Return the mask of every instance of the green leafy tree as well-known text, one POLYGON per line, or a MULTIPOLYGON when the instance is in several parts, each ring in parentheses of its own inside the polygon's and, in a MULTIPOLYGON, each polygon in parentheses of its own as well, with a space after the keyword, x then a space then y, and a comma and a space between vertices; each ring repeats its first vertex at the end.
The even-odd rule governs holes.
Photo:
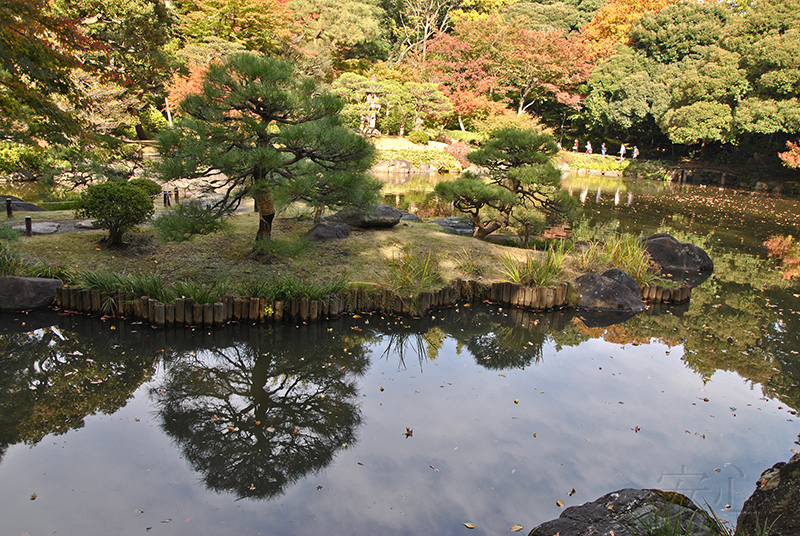
POLYGON ((480 175, 468 172, 451 181, 445 181, 436 185, 436 193, 453 203, 456 209, 471 216, 475 226, 474 237, 481 239, 507 225, 515 210, 536 208, 553 218, 568 216, 568 203, 564 196, 559 196, 560 174, 550 160, 558 151, 552 136, 534 131, 507 128, 498 131, 479 149, 467 155, 470 162, 487 170, 488 175, 480 175))
POLYGON ((188 96, 181 104, 182 120, 159 137, 159 149, 162 156, 161 174, 164 179, 178 178, 203 179, 211 189, 220 188, 226 193, 217 206, 222 213, 249 195, 258 201, 260 221, 257 239, 270 239, 276 210, 276 200, 303 201, 317 209, 327 206, 365 205, 375 198, 381 185, 367 173, 372 161, 374 149, 370 142, 346 128, 339 115, 342 108, 341 100, 321 90, 313 80, 300 76, 287 62, 249 53, 232 55, 223 63, 210 66, 200 94, 188 96))
POLYGON ((76 211, 77 217, 94 219, 93 224, 109 231, 108 242, 109 246, 121 244, 124 234, 139 225, 147 221, 154 213, 154 203, 141 186, 129 183, 105 182, 88 187, 79 200, 76 211))
POLYGON ((41 138, 60 141, 82 132, 79 123, 68 105, 77 106, 84 102, 84 96, 70 76, 71 71, 82 66, 81 54, 101 46, 87 37, 79 29, 76 20, 54 10, 48 0, 6 0, 0 10, 0 138, 32 143, 41 138))

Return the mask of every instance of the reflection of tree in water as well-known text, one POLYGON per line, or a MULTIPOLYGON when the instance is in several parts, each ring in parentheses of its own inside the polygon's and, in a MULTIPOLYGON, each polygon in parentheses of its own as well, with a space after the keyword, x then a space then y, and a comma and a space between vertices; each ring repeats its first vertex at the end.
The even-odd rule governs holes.
POLYGON ((272 340, 267 344, 258 341, 187 354, 166 366, 166 380, 151 392, 159 407, 164 430, 175 439, 194 468, 201 473, 207 486, 215 491, 231 491, 239 497, 266 498, 277 496, 298 479, 323 468, 332 461, 336 452, 354 442, 361 417, 357 402, 357 378, 365 373, 369 363, 363 345, 342 337, 296 344, 272 340))
POLYGON ((125 405, 136 389, 152 376, 154 359, 144 356, 142 351, 120 341, 114 332, 107 328, 92 338, 71 330, 61 330, 54 326, 28 332, 0 335, 0 408, 0 456, 10 445, 23 442, 32 446, 49 434, 63 434, 70 430, 83 427, 85 417, 99 412, 111 415, 125 405))
POLYGON ((476 306, 445 309, 436 313, 436 317, 428 317, 416 320, 407 319, 382 332, 388 341, 381 358, 398 357, 398 370, 406 370, 406 358, 410 353, 417 357, 421 371, 424 361, 436 359, 448 336, 455 340, 459 355, 465 347, 474 357, 479 365, 494 370, 523 367, 537 363, 541 360, 544 342, 548 339, 546 326, 552 325, 553 319, 562 313, 540 314, 516 311, 520 314, 506 314, 502 310, 476 306))

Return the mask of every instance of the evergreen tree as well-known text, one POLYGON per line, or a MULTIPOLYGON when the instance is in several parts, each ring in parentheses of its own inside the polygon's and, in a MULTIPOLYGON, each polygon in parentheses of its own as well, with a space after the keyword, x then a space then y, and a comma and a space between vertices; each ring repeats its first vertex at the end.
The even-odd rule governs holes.
POLYGON ((313 80, 300 76, 287 62, 249 53, 232 55, 223 63, 210 66, 200 93, 187 96, 181 104, 181 119, 174 128, 164 132, 158 140, 162 157, 161 174, 164 179, 182 178, 205 179, 210 188, 221 189, 226 195, 217 205, 220 213, 238 204, 246 195, 256 198, 260 213, 260 225, 256 239, 270 239, 277 200, 304 201, 319 211, 326 206, 363 205, 373 200, 381 185, 367 174, 374 152, 372 144, 343 125, 339 115, 343 104, 338 98, 322 91, 313 80))

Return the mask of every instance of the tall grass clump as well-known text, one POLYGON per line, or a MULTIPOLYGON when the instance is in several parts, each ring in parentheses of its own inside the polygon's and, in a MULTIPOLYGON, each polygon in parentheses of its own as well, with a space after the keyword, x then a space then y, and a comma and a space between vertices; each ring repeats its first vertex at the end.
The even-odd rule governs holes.
POLYGON ((410 244, 403 248, 400 256, 393 255, 386 263, 385 281, 381 284, 400 294, 413 294, 433 289, 441 285, 443 280, 439 258, 433 251, 422 252, 414 249, 410 244))
POLYGON ((611 263, 611 257, 606 251, 604 247, 601 243, 592 241, 575 255, 576 265, 577 269, 583 272, 595 272, 603 270, 611 263))
POLYGON ((0 248, 0 275, 5 276, 19 276, 23 274, 24 268, 25 266, 23 262, 17 254, 4 246, 0 248))
POLYGON ((503 265, 502 273, 506 276, 506 281, 529 287, 548 287, 556 284, 562 274, 565 261, 568 253, 562 240, 557 247, 550 246, 538 259, 533 256, 529 256, 523 261, 519 261, 512 256, 507 255, 502 259, 503 265))
POLYGON ((291 276, 280 278, 253 280, 243 283, 240 287, 240 294, 244 296, 263 298, 268 302, 300 298, 323 299, 344 289, 348 283, 347 277, 343 276, 331 283, 318 283, 299 280, 291 276))
POLYGON ((626 234, 627 235, 617 235, 607 240, 604 246, 606 251, 611 258, 612 264, 632 277, 641 285, 646 285, 657 279, 657 275, 650 263, 650 259, 644 244, 638 237, 626 234))
POLYGON ((174 289, 167 285, 162 275, 158 273, 152 274, 141 274, 121 275, 123 286, 122 290, 129 292, 135 296, 147 296, 160 302, 165 303, 172 301, 174 298, 174 289))
POLYGON ((20 240, 21 233, 19 231, 15 230, 9 225, 0 225, 0 241, 12 242, 20 240))
POLYGON ((180 281, 175 284, 172 289, 175 296, 191 299, 198 303, 215 303, 221 300, 225 296, 234 294, 232 286, 225 282, 204 283, 193 281, 180 281))
POLYGON ((221 217, 210 207, 199 201, 192 201, 181 204, 175 209, 163 213, 154 219, 152 224, 158 236, 164 241, 180 243, 189 240, 195 235, 206 235, 225 230, 227 226, 225 218, 221 217))
POLYGON ((474 253, 469 251, 464 247, 462 251, 455 254, 455 262, 458 270, 467 276, 474 277, 481 277, 485 275, 485 269, 484 267, 475 256, 474 253))

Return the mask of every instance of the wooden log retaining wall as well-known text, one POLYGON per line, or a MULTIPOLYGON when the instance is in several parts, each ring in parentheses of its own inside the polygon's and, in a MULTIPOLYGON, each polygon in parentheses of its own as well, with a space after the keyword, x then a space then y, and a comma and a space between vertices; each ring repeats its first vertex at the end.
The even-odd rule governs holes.
MULTIPOLYGON (((87 314, 124 317, 158 326, 180 325, 209 327, 226 325, 231 322, 258 323, 273 321, 311 322, 344 314, 377 312, 386 314, 419 316, 433 310, 458 304, 485 300, 533 312, 549 311, 569 306, 570 284, 565 282, 553 287, 530 288, 507 282, 484 283, 472 280, 457 279, 438 291, 427 291, 414 296, 401 296, 389 290, 377 290, 353 289, 318 300, 303 298, 268 303, 262 298, 243 298, 227 296, 217 303, 199 304, 190 299, 178 298, 173 302, 165 304, 146 296, 137 297, 125 292, 103 293, 70 287, 63 287, 57 290, 56 303, 59 308, 87 314)), ((642 287, 642 300, 653 303, 682 303, 689 300, 691 288, 687 286, 666 289, 658 285, 642 287)))

